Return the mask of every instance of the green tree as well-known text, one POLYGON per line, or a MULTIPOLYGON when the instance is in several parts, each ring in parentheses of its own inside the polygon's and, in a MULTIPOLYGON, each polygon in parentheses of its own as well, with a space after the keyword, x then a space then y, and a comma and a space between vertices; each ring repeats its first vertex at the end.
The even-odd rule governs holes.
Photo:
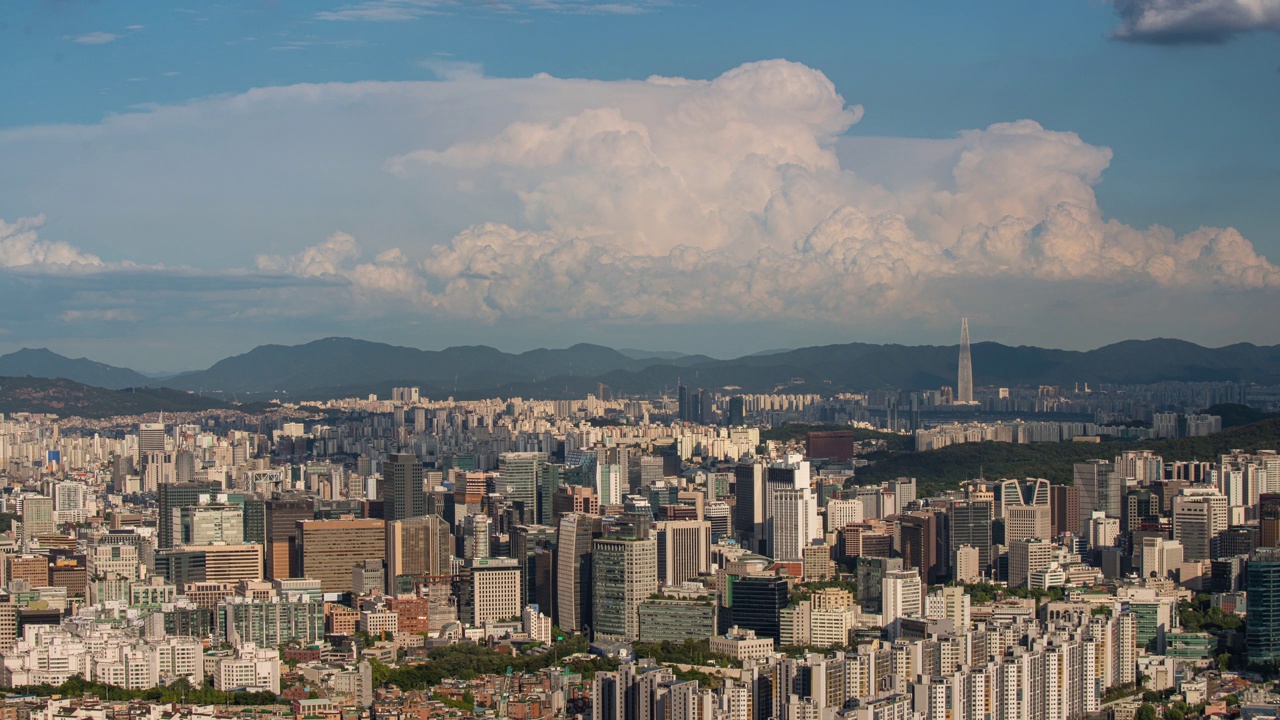
POLYGON ((1152 704, 1144 702, 1137 711, 1135 715, 1135 720, 1158 720, 1154 706, 1152 704))
POLYGON ((1164 717, 1165 720, 1184 720, 1184 712, 1175 707, 1170 707, 1165 710, 1164 717))
POLYGON ((372 673, 372 682, 375 687, 385 686, 392 676, 394 670, 376 658, 367 658, 370 664, 372 673))

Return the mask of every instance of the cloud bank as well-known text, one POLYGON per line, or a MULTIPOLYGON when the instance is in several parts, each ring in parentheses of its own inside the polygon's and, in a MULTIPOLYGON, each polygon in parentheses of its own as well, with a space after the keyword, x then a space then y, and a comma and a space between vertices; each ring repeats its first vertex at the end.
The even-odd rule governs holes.
POLYGON ((1233 228, 1203 228, 1182 235, 1161 227, 1135 228, 1104 215, 1093 192, 1112 160, 1111 150, 1024 119, 935 139, 858 137, 863 108, 847 101, 821 72, 797 63, 776 60, 745 64, 708 81, 666 77, 611 82, 552 78, 494 79, 463 72, 435 82, 326 84, 268 88, 109 118, 98 125, 31 128, 0 133, 0 160, 41 169, 40 175, 0 177, 0 193, 29 193, 31 198, 93 186, 94 213, 124 223, 156 222, 108 262, 99 246, 83 249, 36 236, 42 219, 0 225, 0 269, 40 268, 47 276, 92 267, 95 283, 51 305, 52 320, 160 319, 181 305, 188 319, 208 311, 267 329, 286 319, 360 328, 379 322, 520 323, 523 327, 778 324, 847 330, 907 323, 950 324, 960 309, 1019 319, 1029 327, 1048 317, 1103 317, 1121 338, 1153 322, 1168 328, 1201 321, 1222 329, 1248 308, 1272 305, 1280 271, 1233 228), (129 267, 124 262, 165 256, 184 236, 157 230, 171 226, 196 234, 182 246, 194 259, 205 253, 226 265, 129 267), (103 306, 113 284, 161 288, 155 299, 133 294, 127 306, 103 306), (231 223, 257 215, 254 233, 231 232, 231 223), (84 158, 111 150, 103 169, 84 158), (136 179, 130 184, 103 182, 97 174, 136 179), (45 163, 22 162, 22 152, 40 156, 45 163), (172 162, 174 148, 185 150, 180 168, 172 162), (145 208, 174 213, 156 219, 145 208))
POLYGON ((1280 0, 1112 0, 1121 23, 1113 33, 1117 39, 1135 42, 1159 44, 1214 44, 1224 42, 1237 35, 1253 32, 1280 32, 1280 0))

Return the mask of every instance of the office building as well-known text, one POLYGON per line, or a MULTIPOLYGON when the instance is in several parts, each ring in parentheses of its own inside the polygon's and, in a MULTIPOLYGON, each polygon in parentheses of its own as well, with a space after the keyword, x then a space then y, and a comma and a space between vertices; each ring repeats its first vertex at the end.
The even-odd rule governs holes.
POLYGON ((1280 662, 1280 548, 1260 548, 1250 558, 1245 570, 1245 589, 1248 599, 1248 618, 1245 641, 1248 662, 1269 663, 1280 662))
POLYGON ((54 503, 53 498, 40 496, 26 496, 22 501, 22 535, 24 540, 30 542, 40 535, 50 535, 54 533, 57 527, 54 518, 54 503))
POLYGON ((194 482, 192 483, 161 483, 156 488, 158 499, 157 530, 157 540, 159 548, 168 548, 173 547, 178 536, 175 532, 174 521, 176 516, 174 511, 183 507, 199 504, 201 496, 212 496, 222 491, 221 483, 214 482, 194 482))
POLYGON ((1112 463, 1101 460, 1091 460, 1084 463, 1076 463, 1073 468, 1074 484, 1079 490, 1079 508, 1078 515, 1081 525, 1073 531, 1083 537, 1088 535, 1088 525, 1095 511, 1102 511, 1107 517, 1122 518, 1122 499, 1125 485, 1124 480, 1114 470, 1112 463))
POLYGON ((638 532, 625 528, 592 542, 593 640, 598 638, 630 642, 638 638, 638 606, 658 589, 657 541, 646 532, 638 532))
POLYGON ((357 519, 348 517, 336 520, 303 520, 297 522, 297 542, 300 576, 320 581, 325 592, 350 592, 352 588, 352 571, 355 566, 369 560, 385 561, 386 548, 385 523, 380 519, 357 519))
POLYGON ((882 614, 882 624, 889 625, 895 620, 908 617, 923 617, 923 585, 919 571, 913 568, 905 570, 892 570, 885 573, 882 582, 881 590, 882 614))
POLYGON ((759 638, 768 638, 776 642, 780 641, 780 612, 789 605, 789 593, 786 579, 771 575, 748 575, 744 576, 728 576, 724 598, 726 623, 754 632, 759 638))
POLYGON ((758 461, 744 461, 734 467, 735 489, 735 501, 733 523, 734 533, 743 546, 753 551, 760 552, 765 541, 766 501, 765 465, 758 461))
POLYGON ((470 619, 473 627, 481 627, 487 622, 505 621, 520 617, 524 606, 520 564, 515 558, 480 558, 471 560, 468 564, 471 579, 472 597, 472 615, 470 619))
POLYGON ((1079 515, 1080 509, 1079 488, 1071 485, 1054 485, 1050 489, 1051 532, 1053 537, 1057 537, 1065 533, 1076 533, 1078 528, 1082 527, 1079 515))
POLYGON ((665 585, 677 585, 710 572, 711 564, 710 556, 711 530, 709 522, 693 520, 673 520, 654 523, 653 531, 657 545, 658 580, 665 585))
POLYGON ((499 492, 511 503, 521 503, 524 515, 518 519, 518 524, 537 524, 539 517, 537 510, 539 493, 538 480, 541 466, 547 462, 545 454, 533 452, 507 452, 499 455, 499 477, 498 484, 499 492))
POLYGON ((427 515, 421 517, 385 522, 386 540, 385 556, 387 569, 386 576, 388 594, 394 594, 397 577, 405 576, 420 578, 452 574, 453 537, 450 525, 437 515, 427 515))
POLYGON ((779 561, 803 561, 803 547, 822 537, 823 531, 818 517, 817 502, 811 483, 809 462, 804 460, 801 455, 791 454, 782 461, 773 463, 767 469, 766 478, 767 482, 765 515, 768 525, 767 539, 770 546, 765 554, 779 561))
POLYGON ((413 453, 392 453, 388 462, 383 463, 383 518, 388 521, 406 520, 426 515, 426 497, 424 485, 424 472, 422 464, 413 453))
POLYGON ((985 500, 971 499, 952 502, 950 508, 950 546, 953 552, 963 546, 972 547, 978 554, 978 574, 984 573, 989 565, 992 541, 993 500, 985 500))
POLYGON ((240 544, 245 541, 243 508, 239 505, 219 503, 197 504, 173 509, 172 526, 176 534, 169 547, 193 545, 240 544))
POLYGON ((901 551, 906 569, 918 569, 927 584, 934 584, 947 575, 947 564, 946 551, 938 552, 945 536, 945 530, 939 527, 945 520, 947 516, 932 512, 912 512, 899 516, 899 532, 901 540, 901 551))
POLYGON ((308 498, 282 498, 267 501, 265 511, 265 574, 268 579, 281 579, 301 577, 297 550, 297 533, 299 521, 315 519, 314 502, 308 498))
POLYGON ((556 624, 566 632, 573 633, 584 632, 592 623, 592 569, 591 554, 593 541, 602 535, 602 520, 597 516, 578 513, 572 513, 560 517, 557 535, 558 541, 555 553, 556 574, 554 614, 556 624))
POLYGON ((1009 587, 1021 587, 1028 586, 1032 574, 1047 568, 1053 563, 1055 545, 1049 539, 1027 538, 1009 544, 1009 560, 1008 583, 1009 587))

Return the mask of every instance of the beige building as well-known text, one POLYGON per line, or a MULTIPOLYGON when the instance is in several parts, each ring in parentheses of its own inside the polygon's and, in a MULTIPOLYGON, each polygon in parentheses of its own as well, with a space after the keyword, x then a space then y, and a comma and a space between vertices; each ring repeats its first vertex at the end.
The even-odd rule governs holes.
POLYGON ((473 593, 473 626, 478 627, 489 621, 503 621, 521 617, 523 606, 522 601, 521 570, 519 561, 513 558, 479 558, 471 561, 470 565, 473 593))
POLYGON ((353 568, 367 560, 385 561, 386 549, 385 522, 380 519, 356 519, 348 516, 337 520, 303 520, 297 522, 297 543, 301 576, 321 581, 323 592, 350 592, 353 588, 353 568))
POLYGON ((221 582, 236 584, 243 580, 263 580, 263 563, 262 546, 255 543, 241 544, 191 545, 182 547, 184 551, 200 552, 205 555, 205 582, 221 582))

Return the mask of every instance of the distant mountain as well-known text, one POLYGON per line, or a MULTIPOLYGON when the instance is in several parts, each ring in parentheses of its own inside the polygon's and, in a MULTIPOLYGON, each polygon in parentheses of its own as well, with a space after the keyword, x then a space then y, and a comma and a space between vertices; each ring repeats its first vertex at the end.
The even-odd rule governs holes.
MULTIPOLYGON (((885 387, 913 390, 956 385, 958 346, 883 345, 859 343, 808 347, 722 360, 700 355, 631 357, 627 353, 592 344, 511 354, 485 346, 464 346, 432 351, 345 338, 329 338, 295 346, 265 345, 218 362, 205 370, 184 373, 160 380, 86 360, 70 360, 46 351, 25 350, 0 358, 0 374, 60 377, 110 387, 164 385, 233 401, 282 395, 300 399, 387 394, 395 386, 418 386, 427 397, 509 397, 554 398, 581 397, 604 384, 618 394, 674 393, 677 385, 749 393, 778 391, 824 393, 885 387), (91 370, 111 377, 91 377, 91 370)), ((1002 387, 1050 385, 1146 384, 1163 381, 1235 381, 1280 384, 1280 346, 1266 347, 1243 344, 1211 349, 1180 340, 1159 339, 1123 342, 1083 352, 981 342, 972 346, 975 384, 1002 387)))
POLYGON ((616 351, 629 358, 637 360, 651 359, 664 360, 674 360, 689 356, 689 354, 675 351, 650 351, 632 348, 620 348, 616 351))
POLYGON ((151 413, 160 411, 187 412, 231 407, 228 403, 172 389, 143 387, 119 390, 95 387, 65 379, 53 379, 29 377, 0 377, 0 413, 30 412, 56 414, 63 417, 76 416, 94 418, 151 413))
POLYGON ((639 370, 658 360, 635 360, 604 346, 580 344, 561 350, 538 349, 518 354, 508 354, 487 346, 460 346, 435 352, 347 338, 328 338, 297 346, 266 345, 221 361, 204 371, 182 374, 166 380, 165 384, 184 389, 234 393, 274 393, 305 394, 321 388, 344 388, 395 383, 433 387, 450 394, 556 377, 595 378, 616 370, 639 370))
POLYGON ((71 359, 44 348, 25 348, 0 357, 0 376, 19 377, 27 376, 47 378, 63 378, 92 386, 116 389, 146 385, 152 381, 146 376, 130 369, 111 366, 84 358, 71 359))

